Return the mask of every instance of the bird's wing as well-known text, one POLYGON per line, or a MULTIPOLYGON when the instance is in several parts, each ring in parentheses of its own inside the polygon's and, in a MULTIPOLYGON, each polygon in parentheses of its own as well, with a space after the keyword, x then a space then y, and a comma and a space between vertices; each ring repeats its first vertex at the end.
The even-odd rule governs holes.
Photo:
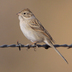
POLYGON ((48 37, 49 41, 46 42, 46 44, 50 43, 49 44, 60 56, 64 59, 67 64, 68 62, 67 61, 57 49, 53 46, 52 42, 54 42, 54 41, 51 36, 47 31, 41 24, 37 19, 34 19, 30 21, 29 26, 33 29, 37 31, 39 31, 43 33, 44 35, 48 37))
POLYGON ((50 34, 48 32, 37 19, 34 19, 30 21, 29 26, 33 29, 37 31, 41 32, 46 36, 47 36, 50 41, 54 43, 54 41, 50 34))

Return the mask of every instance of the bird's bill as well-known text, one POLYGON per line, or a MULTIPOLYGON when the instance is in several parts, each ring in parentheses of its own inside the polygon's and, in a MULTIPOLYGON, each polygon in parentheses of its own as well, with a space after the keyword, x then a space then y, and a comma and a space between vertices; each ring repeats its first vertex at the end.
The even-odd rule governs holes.
POLYGON ((21 15, 20 11, 19 13, 15 14, 17 15, 21 15))

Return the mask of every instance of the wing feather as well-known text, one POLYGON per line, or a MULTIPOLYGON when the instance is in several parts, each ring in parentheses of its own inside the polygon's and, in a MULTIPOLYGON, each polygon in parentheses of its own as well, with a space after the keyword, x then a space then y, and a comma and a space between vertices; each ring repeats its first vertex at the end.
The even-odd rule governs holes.
POLYGON ((47 36, 50 41, 54 43, 54 41, 50 34, 48 32, 37 19, 34 19, 30 21, 29 26, 33 29, 37 31, 43 32, 42 33, 46 36, 47 36))

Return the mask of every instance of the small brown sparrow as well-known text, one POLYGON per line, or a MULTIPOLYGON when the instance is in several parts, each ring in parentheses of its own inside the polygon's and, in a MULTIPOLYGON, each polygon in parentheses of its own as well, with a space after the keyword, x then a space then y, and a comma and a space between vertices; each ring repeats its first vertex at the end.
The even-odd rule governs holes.
POLYGON ((51 47, 64 59, 67 64, 68 62, 67 61, 62 55, 53 45, 54 41, 50 34, 48 32, 42 25, 40 22, 31 11, 27 8, 18 13, 19 18, 20 22, 20 28, 23 33, 27 39, 28 39, 33 43, 39 43, 43 42, 50 46, 51 47))

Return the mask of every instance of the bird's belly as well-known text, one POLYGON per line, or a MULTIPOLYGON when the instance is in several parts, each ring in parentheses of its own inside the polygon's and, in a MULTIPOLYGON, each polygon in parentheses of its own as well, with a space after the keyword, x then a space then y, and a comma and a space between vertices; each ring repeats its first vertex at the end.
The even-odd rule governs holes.
POLYGON ((22 31, 26 38, 30 40, 32 42, 43 42, 43 38, 42 33, 35 31, 30 27, 28 26, 24 26, 20 25, 20 27, 22 31))

